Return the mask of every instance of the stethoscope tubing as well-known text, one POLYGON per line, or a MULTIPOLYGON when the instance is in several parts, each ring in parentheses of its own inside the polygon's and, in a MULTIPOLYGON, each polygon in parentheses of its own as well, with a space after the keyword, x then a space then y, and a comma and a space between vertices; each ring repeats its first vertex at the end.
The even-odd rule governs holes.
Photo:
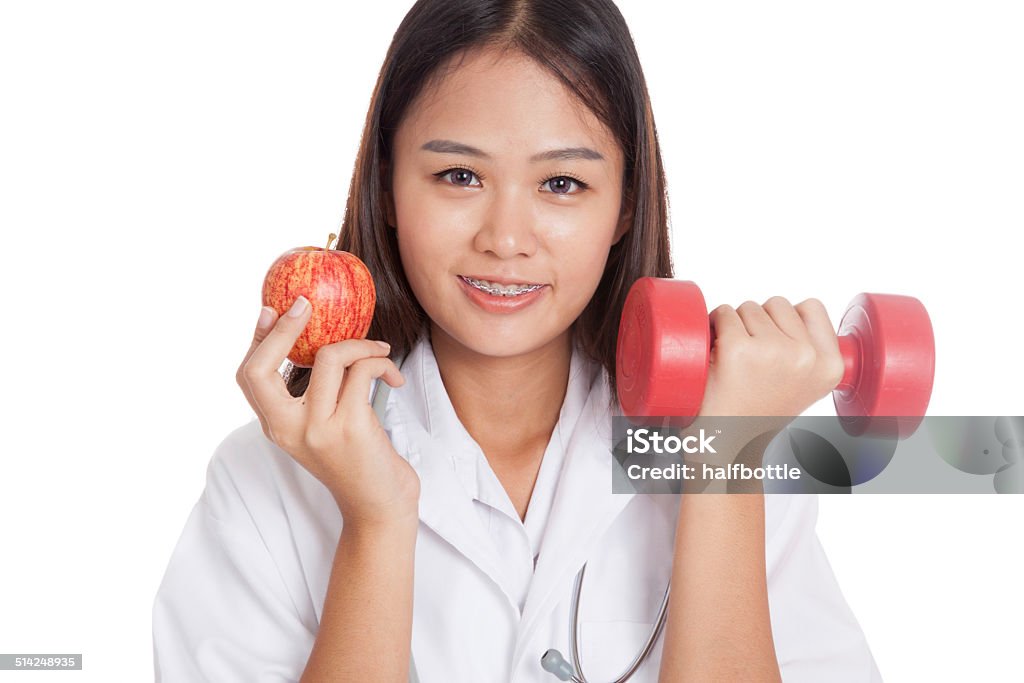
MULTIPOLYGON (((582 590, 582 585, 586 567, 586 562, 578 572, 575 579, 571 604, 572 619, 570 628, 571 664, 575 673, 570 680, 574 683, 589 683, 583 671, 582 661, 579 649, 579 607, 582 590)), ((671 587, 671 580, 666 585, 656 622, 644 646, 623 673, 613 683, 625 683, 637 670, 649 655, 662 631, 666 620, 671 587)))

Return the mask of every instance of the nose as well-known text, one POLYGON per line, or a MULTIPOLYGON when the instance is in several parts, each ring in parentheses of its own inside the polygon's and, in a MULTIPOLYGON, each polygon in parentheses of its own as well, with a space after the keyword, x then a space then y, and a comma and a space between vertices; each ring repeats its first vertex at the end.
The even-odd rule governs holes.
POLYGON ((537 236, 535 230, 536 216, 533 211, 528 197, 523 196, 522 191, 512 188, 494 193, 491 201, 484 210, 479 228, 474 239, 474 245, 480 252, 490 252, 502 259, 511 258, 519 255, 532 256, 537 252, 537 236))

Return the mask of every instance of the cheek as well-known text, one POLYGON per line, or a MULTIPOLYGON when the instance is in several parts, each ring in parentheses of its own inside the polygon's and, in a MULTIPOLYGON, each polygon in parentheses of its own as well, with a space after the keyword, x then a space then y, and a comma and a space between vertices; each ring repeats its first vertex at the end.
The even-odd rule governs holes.
POLYGON ((423 214, 416 215, 398 216, 397 238, 402 265, 414 293, 423 305, 424 300, 431 301, 437 298, 439 290, 443 288, 443 276, 451 266, 456 247, 452 240, 452 231, 445 229, 444 225, 423 214))
POLYGON ((603 274, 612 244, 615 227, 609 220, 607 213, 597 213, 588 220, 574 224, 572 228, 560 232, 557 236, 557 246, 552 249, 557 250, 558 260, 564 277, 570 277, 577 285, 592 285, 595 289, 603 274))
POLYGON ((418 198, 408 195, 397 212, 398 230, 397 235, 401 256, 411 281, 413 276, 411 271, 418 271, 420 277, 436 277, 439 268, 454 267, 453 263, 464 253, 471 243, 475 219, 467 209, 431 200, 429 195, 418 198))
POLYGON ((430 262, 431 256, 429 239, 424 239, 424 233, 415 225, 411 225, 399 218, 398 223, 400 227, 397 232, 400 257, 408 279, 413 286, 418 288, 425 276, 426 264, 430 262))
POLYGON ((595 249, 593 245, 588 248, 576 250, 572 264, 572 275, 574 282, 580 293, 581 299, 589 301, 599 284, 604 273, 608 255, 607 249, 595 249))

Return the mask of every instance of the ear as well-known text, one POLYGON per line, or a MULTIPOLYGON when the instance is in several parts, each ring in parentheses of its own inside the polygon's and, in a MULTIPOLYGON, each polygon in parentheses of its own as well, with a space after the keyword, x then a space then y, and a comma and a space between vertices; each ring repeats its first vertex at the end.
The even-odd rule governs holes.
POLYGON ((391 184, 390 165, 386 160, 381 162, 380 168, 382 188, 382 196, 387 224, 393 229, 397 224, 392 190, 391 189, 391 184))
POLYGON ((622 207, 619 218, 619 222, 613 237, 613 245, 619 242, 622 237, 627 233, 632 226, 634 215, 635 203, 631 192, 624 192, 622 203, 622 207))

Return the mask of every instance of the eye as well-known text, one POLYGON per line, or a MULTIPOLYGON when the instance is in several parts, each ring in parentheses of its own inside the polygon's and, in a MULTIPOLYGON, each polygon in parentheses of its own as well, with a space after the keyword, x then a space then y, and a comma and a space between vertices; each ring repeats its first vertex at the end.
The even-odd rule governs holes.
POLYGON ((549 176, 549 177, 542 181, 542 187, 546 186, 550 187, 553 194, 567 195, 578 194, 584 191, 589 187, 587 183, 573 176, 564 174, 549 176), (579 188, 579 192, 570 192, 569 189, 574 182, 579 188))
POLYGON ((452 176, 452 182, 445 183, 458 187, 474 187, 479 186, 479 182, 475 185, 467 183, 471 177, 477 177, 480 181, 484 177, 478 172, 472 169, 463 167, 452 167, 433 174, 436 178, 443 181, 446 176, 452 176))

